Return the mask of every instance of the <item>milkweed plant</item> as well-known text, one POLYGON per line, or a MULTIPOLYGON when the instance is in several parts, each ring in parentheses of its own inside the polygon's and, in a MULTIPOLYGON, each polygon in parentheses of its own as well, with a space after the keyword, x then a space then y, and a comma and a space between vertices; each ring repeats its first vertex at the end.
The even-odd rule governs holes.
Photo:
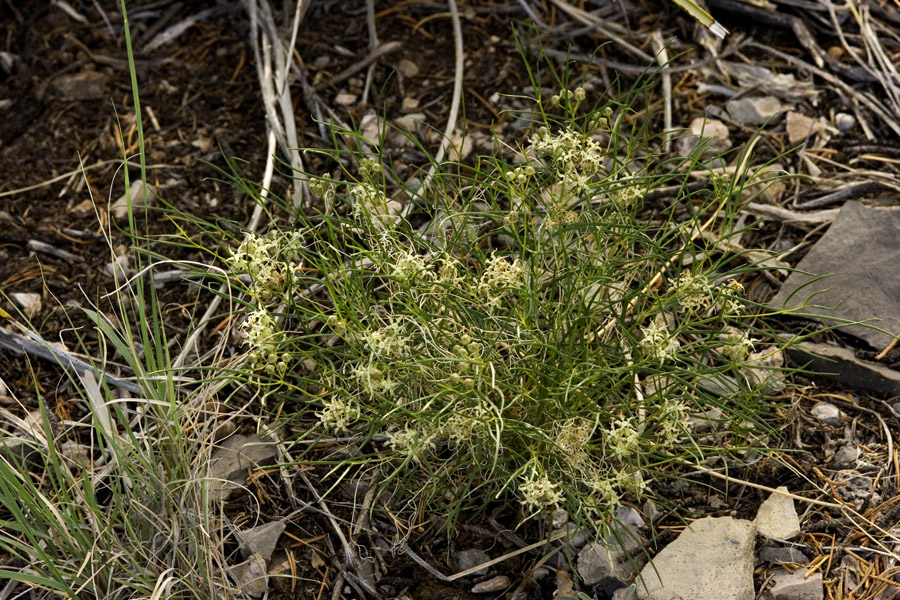
POLYGON ((716 408, 728 452, 760 441, 767 431, 760 412, 765 384, 753 362, 775 349, 743 287, 755 272, 743 259, 718 251, 701 232, 723 239, 733 235, 743 187, 740 176, 711 178, 709 189, 687 192, 689 171, 703 166, 696 155, 675 164, 654 156, 648 121, 620 100, 586 107, 587 93, 582 87, 535 99, 532 130, 471 166, 445 165, 419 188, 404 187, 379 152, 333 153, 344 167, 340 177, 309 175, 309 186, 329 211, 298 210, 293 225, 247 236, 227 259, 234 275, 243 275, 248 306, 240 328, 256 383, 282 402, 280 409, 310 423, 303 435, 358 443, 347 464, 367 465, 384 495, 452 517, 495 501, 515 501, 525 518, 558 507, 596 522, 605 520, 625 498, 640 499, 681 466, 727 450, 694 433, 695 423, 716 408), (650 189, 675 185, 670 198, 644 201, 650 189))

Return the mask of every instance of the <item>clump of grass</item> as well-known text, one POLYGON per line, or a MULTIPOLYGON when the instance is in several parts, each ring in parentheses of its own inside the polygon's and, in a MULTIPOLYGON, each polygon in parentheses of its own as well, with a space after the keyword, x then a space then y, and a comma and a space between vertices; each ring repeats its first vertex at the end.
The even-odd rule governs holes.
POLYGON ((714 177, 707 191, 679 194, 676 202, 645 204, 647 191, 664 183, 685 183, 691 170, 703 166, 693 157, 677 167, 653 158, 654 137, 629 101, 638 101, 638 91, 619 101, 588 105, 586 90, 579 87, 535 99, 535 128, 524 138, 497 140, 514 155, 482 157, 474 168, 443 166, 427 186, 415 190, 391 185, 398 178, 383 155, 333 152, 343 165, 358 164, 338 179, 310 175, 310 188, 335 210, 326 214, 296 211, 293 224, 248 237, 226 257, 232 273, 251 277, 243 290, 251 300, 242 327, 256 382, 301 416, 316 416, 309 435, 351 437, 361 451, 343 464, 370 466, 373 483, 401 504, 452 523, 465 509, 478 509, 495 499, 516 499, 526 517, 560 505, 580 519, 603 522, 626 497, 641 498, 679 464, 737 451, 767 433, 759 378, 749 373, 750 351, 770 347, 773 339, 759 326, 741 285, 752 269, 704 244, 702 233, 730 237, 746 176, 714 177), (691 420, 715 406, 724 412, 730 437, 723 448, 692 436, 691 420), (722 381, 733 382, 727 393, 709 391, 722 381))

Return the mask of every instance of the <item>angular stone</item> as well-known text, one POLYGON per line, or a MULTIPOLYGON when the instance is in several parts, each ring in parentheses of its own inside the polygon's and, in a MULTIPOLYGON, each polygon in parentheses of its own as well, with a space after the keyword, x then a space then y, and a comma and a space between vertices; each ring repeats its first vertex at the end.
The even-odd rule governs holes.
POLYGON ((791 547, 762 547, 759 552, 759 557, 761 561, 771 563, 784 564, 805 565, 809 563, 809 558, 798 549, 791 547))
POLYGON ((792 108, 790 105, 782 104, 782 102, 773 96, 766 96, 762 97, 747 97, 731 100, 726 103, 726 109, 733 119, 742 125, 753 126, 763 125, 779 112, 783 112, 792 108))
POLYGON ((248 558, 254 554, 258 554, 266 561, 270 560, 280 537, 285 528, 284 522, 280 521, 273 521, 242 532, 238 532, 237 536, 240 542, 240 547, 241 553, 244 558, 248 558))
MULTIPOLYGON (((782 540, 789 540, 800 534, 800 522, 792 499, 782 494, 772 493, 768 499, 759 507, 755 522, 758 533, 767 537, 782 540)), ((778 490, 787 493, 788 489, 782 485, 778 490)))
POLYGON ((823 121, 819 119, 814 119, 810 117, 794 111, 789 111, 786 116, 786 120, 785 125, 789 143, 796 144, 824 130, 825 126, 823 121))
POLYGON ((489 593, 498 592, 508 588, 511 584, 509 577, 501 575, 477 584, 472 587, 471 592, 476 594, 481 593, 489 593))
POLYGON ((714 518, 707 517, 695 521, 684 530, 675 541, 662 550, 643 570, 637 584, 638 598, 653 600, 670 600, 677 597, 693 600, 751 600, 755 597, 753 584, 754 542, 756 531, 754 523, 729 517, 714 518))
POLYGON ((266 593, 268 586, 266 568, 266 563, 260 555, 254 554, 247 560, 233 567, 233 573, 242 592, 257 599, 266 593))
POLYGON ((248 481, 251 470, 262 466, 268 466, 274 463, 277 457, 277 450, 274 443, 256 435, 234 435, 223 442, 220 447, 213 451, 210 461, 207 477, 207 492, 210 503, 227 500, 236 490, 240 489, 248 481))
POLYGON ((768 305, 776 309, 783 308, 809 314, 828 324, 836 324, 833 318, 855 322, 877 319, 873 324, 891 333, 886 334, 861 325, 840 325, 841 330, 863 339, 873 348, 884 348, 900 330, 900 278, 896 277, 896 265, 900 263, 900 208, 870 208, 857 201, 847 201, 829 229, 800 262, 768 305))
POLYGON ((10 298, 22 311, 25 317, 30 320, 38 316, 41 312, 42 304, 41 295, 37 293, 27 292, 10 293, 10 298))
POLYGON ((594 585, 609 577, 614 577, 621 580, 626 580, 632 577, 636 572, 637 565, 632 557, 640 547, 640 540, 635 529, 622 525, 618 525, 618 535, 611 533, 606 538, 588 544, 579 553, 577 559, 577 572, 586 585, 594 585))
POLYGON ((900 372, 881 364, 869 362, 856 357, 852 350, 828 344, 803 341, 801 344, 789 346, 786 350, 788 356, 794 364, 807 367, 811 371, 821 376, 833 379, 854 388, 859 388, 891 396, 900 396, 900 372))
POLYGON ((814 573, 807 578, 804 570, 800 569, 791 573, 782 569, 778 569, 772 572, 773 585, 770 592, 774 600, 820 600, 824 598, 823 578, 821 572, 814 573))
MULTIPOLYGON (((491 560, 490 556, 482 550, 478 549, 469 549, 458 552, 455 559, 455 565, 458 573, 466 571, 488 562, 491 560)), ((485 567, 471 574, 478 576, 487 574, 489 567, 485 567)))

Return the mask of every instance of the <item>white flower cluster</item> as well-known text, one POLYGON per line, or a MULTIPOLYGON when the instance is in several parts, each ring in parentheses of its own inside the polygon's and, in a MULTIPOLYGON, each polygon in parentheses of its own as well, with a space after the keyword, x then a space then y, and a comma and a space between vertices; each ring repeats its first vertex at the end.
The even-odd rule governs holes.
POLYGON ((387 393, 393 391, 397 385, 382 369, 370 363, 359 364, 352 368, 351 372, 361 389, 370 395, 374 395, 380 393, 387 393))
POLYGON ((556 443, 563 452, 563 458, 571 467, 577 471, 585 469, 589 462, 589 455, 587 446, 593 430, 593 423, 583 418, 574 418, 566 421, 559 426, 555 438, 556 443))
POLYGON ((264 236, 249 234, 229 260, 233 269, 250 274, 254 283, 254 294, 262 301, 269 301, 274 294, 284 289, 291 273, 296 272, 299 267, 294 261, 297 254, 295 244, 299 243, 299 232, 287 235, 273 231, 264 236))
POLYGON ((433 436, 429 436, 418 430, 407 427, 401 430, 387 434, 387 443, 394 451, 405 455, 412 460, 417 462, 421 459, 421 455, 434 447, 433 436))
POLYGON ((741 283, 734 279, 729 279, 726 283, 718 287, 719 295, 717 302, 718 309, 725 315, 734 316, 740 316, 743 312, 745 307, 742 301, 744 291, 744 287, 741 283))
POLYGON ((552 482, 545 476, 538 477, 534 475, 526 477, 524 482, 519 485, 519 490, 522 495, 521 503, 532 510, 537 510, 560 503, 563 499, 563 494, 556 488, 561 484, 552 482))
POLYGON ((661 409, 656 434, 659 445, 670 447, 674 445, 689 431, 690 425, 689 416, 687 408, 683 402, 679 400, 666 399, 661 409))
POLYGON ((357 405, 342 398, 333 397, 323 401, 323 409, 315 414, 326 429, 337 432, 346 431, 350 425, 357 421, 361 416, 361 411, 357 405))
POLYGON ((603 167, 603 161, 602 148, 599 143, 588 136, 569 130, 565 130, 554 136, 547 127, 540 127, 529 139, 529 147, 536 155, 548 157, 559 167, 561 172, 582 172, 590 175, 600 172, 603 167))
POLYGON ((269 311, 264 307, 250 313, 241 326, 245 336, 245 343, 251 348, 249 356, 251 365, 254 369, 265 371, 269 375, 276 375, 280 376, 285 373, 290 356, 286 354, 278 354, 282 336, 275 323, 269 311))
POLYGON ((494 255, 487 262, 487 266, 477 287, 491 308, 499 308, 502 299, 524 286, 526 272, 520 260, 516 259, 510 262, 498 255, 494 255))
POLYGON ((397 357, 401 357, 405 355, 409 348, 409 341, 406 335, 404 335, 402 326, 398 321, 393 321, 388 324, 376 330, 367 332, 365 336, 365 340, 371 352, 376 355, 383 358, 397 357))
POLYGON ((640 346, 647 351, 651 358, 659 362, 663 362, 673 357, 676 353, 679 347, 679 341, 673 336, 672 336, 665 325, 658 325, 654 323, 650 323, 647 327, 641 327, 641 331, 643 336, 639 343, 640 346))
POLYGON ((670 285, 675 292, 679 304, 684 312, 694 314, 702 314, 709 308, 712 300, 710 285, 707 279, 704 275, 696 275, 688 271, 684 271, 674 280, 670 280, 670 285))
POLYGON ((640 443, 640 436, 630 419, 615 419, 612 423, 610 428, 605 432, 605 447, 609 449, 612 455, 618 458, 630 458, 639 449, 640 443))

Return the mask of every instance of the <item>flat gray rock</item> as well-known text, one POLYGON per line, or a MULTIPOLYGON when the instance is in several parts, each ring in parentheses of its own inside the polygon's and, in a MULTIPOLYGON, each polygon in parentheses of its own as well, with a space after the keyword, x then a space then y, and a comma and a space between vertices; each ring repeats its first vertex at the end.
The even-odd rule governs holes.
POLYGON ((806 367, 810 371, 841 382, 852 387, 872 391, 890 396, 900 396, 900 372, 878 363, 874 363, 857 358, 851 349, 821 343, 804 342, 800 344, 788 347, 786 352, 791 362, 797 365, 806 367))
POLYGON ((823 579, 821 572, 817 572, 806 578, 805 570, 801 569, 790 572, 783 569, 778 569, 772 573, 773 586, 769 591, 775 600, 822 600, 824 596, 823 579))
POLYGON ((227 439, 212 453, 207 476, 207 494, 210 502, 216 502, 227 499, 248 481, 251 470, 259 467, 272 465, 277 459, 277 450, 273 442, 256 435, 233 435, 227 439))
POLYGON ((753 580, 755 524, 749 521, 725 517, 717 518, 707 517, 693 522, 681 533, 677 539, 661 551, 642 571, 637 587, 638 598, 650 600, 669 600, 676 598, 695 600, 751 600, 755 597, 753 580))
POLYGON ((880 319, 875 325, 894 334, 890 335, 859 325, 844 325, 841 329, 868 342, 872 347, 880 349, 888 345, 900 330, 900 279, 896 275, 897 266, 900 262, 900 209, 868 207, 859 202, 851 201, 845 204, 829 229, 797 266, 798 271, 792 273, 769 304, 777 309, 782 307, 816 315, 823 322, 830 325, 836 324, 835 318, 853 321, 880 319))

